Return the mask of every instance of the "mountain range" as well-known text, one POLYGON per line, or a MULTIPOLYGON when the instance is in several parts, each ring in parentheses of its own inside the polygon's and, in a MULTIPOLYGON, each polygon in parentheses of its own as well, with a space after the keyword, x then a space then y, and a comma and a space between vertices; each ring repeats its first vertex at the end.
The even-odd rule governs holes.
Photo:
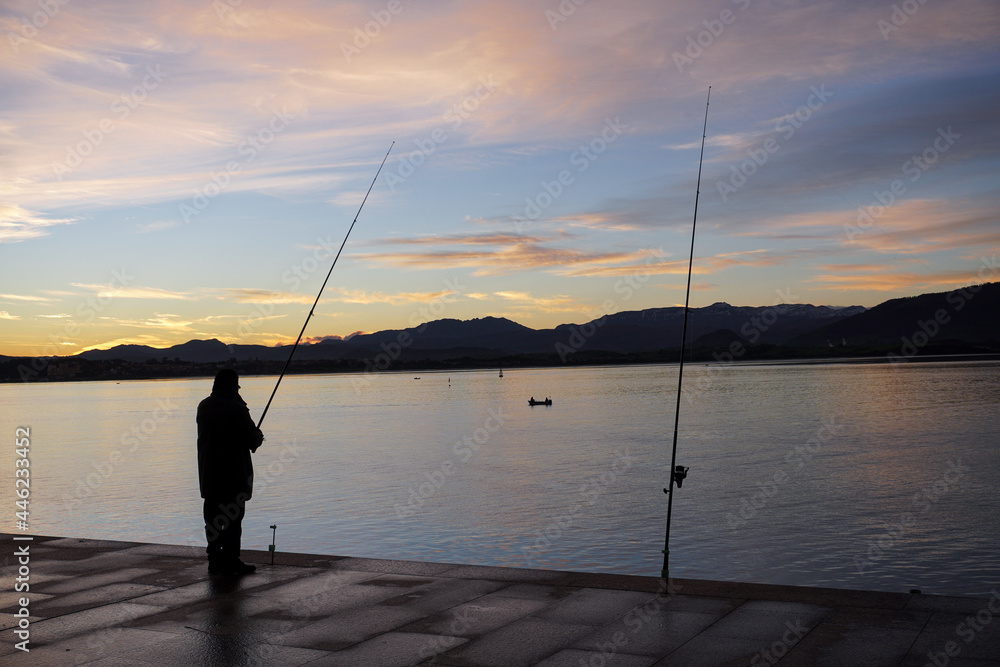
MULTIPOLYGON (((803 349, 836 347, 865 348, 881 353, 910 344, 916 348, 938 349, 957 345, 960 351, 1000 351, 1000 283, 992 283, 943 292, 889 300, 870 309, 859 306, 838 307, 791 304, 768 306, 733 306, 722 302, 690 310, 687 343, 692 350, 722 350, 738 345, 745 349, 768 347, 788 350, 791 356, 802 356, 803 349)), ((295 354, 295 361, 340 360, 374 360, 439 361, 464 357, 485 360, 521 355, 557 355, 564 362, 573 355, 598 352, 629 354, 680 349, 684 310, 681 306, 612 313, 580 324, 563 324, 551 329, 532 329, 505 318, 487 317, 469 320, 441 319, 407 329, 383 331, 301 345, 295 354)), ((89 350, 76 357, 93 361, 119 360, 137 362, 164 358, 195 363, 238 361, 282 361, 288 357, 288 346, 227 344, 215 339, 190 341, 164 349, 135 345, 119 345, 106 350, 89 350)))

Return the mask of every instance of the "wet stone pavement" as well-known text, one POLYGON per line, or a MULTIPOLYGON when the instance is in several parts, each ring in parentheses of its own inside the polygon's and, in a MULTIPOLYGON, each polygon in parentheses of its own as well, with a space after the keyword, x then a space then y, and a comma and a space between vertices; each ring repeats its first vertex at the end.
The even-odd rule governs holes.
POLYGON ((1000 666, 1000 592, 987 599, 675 579, 666 588, 659 578, 279 553, 271 567, 267 552, 244 552, 244 560, 258 564, 258 573, 243 577, 209 577, 201 548, 69 538, 38 537, 24 542, 3 534, 0 645, 0 665, 348 665, 371 666, 438 665, 449 666, 644 667, 652 665, 731 665, 1000 666), (28 545, 28 592, 15 590, 21 566, 15 553, 28 545))

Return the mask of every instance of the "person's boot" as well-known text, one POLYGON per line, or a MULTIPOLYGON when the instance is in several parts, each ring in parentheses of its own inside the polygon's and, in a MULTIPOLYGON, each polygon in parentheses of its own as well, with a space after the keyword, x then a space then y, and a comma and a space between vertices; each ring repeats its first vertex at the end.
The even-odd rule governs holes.
POLYGON ((208 560, 208 570, 209 574, 226 574, 232 572, 232 566, 230 561, 220 557, 210 557, 208 560))
POLYGON ((254 573, 256 570, 256 565, 245 563, 238 559, 231 565, 231 573, 238 575, 246 575, 254 573))

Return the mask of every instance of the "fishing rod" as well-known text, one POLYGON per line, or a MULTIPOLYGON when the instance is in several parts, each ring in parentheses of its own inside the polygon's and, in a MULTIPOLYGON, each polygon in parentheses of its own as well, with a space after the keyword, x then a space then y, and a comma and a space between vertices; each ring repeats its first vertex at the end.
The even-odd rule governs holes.
POLYGON ((671 458, 669 487, 662 490, 668 495, 668 504, 661 576, 666 581, 668 577, 669 543, 674 485, 679 489, 687 475, 688 468, 676 464, 679 419, 684 361, 684 354, 686 343, 693 261, 698 204, 700 193, 700 184, 707 127, 708 110, 711 90, 709 85, 703 128, 703 133, 696 188, 696 196, 694 209, 685 302, 678 376, 678 383, 671 458))
POLYGON ((393 141, 383 159, 366 193, 355 217, 351 224, 326 276, 302 327, 296 341, 291 350, 257 425, 259 429, 284 375, 288 368, 296 349, 313 314, 316 306, 345 245, 367 199, 395 142, 393 141))

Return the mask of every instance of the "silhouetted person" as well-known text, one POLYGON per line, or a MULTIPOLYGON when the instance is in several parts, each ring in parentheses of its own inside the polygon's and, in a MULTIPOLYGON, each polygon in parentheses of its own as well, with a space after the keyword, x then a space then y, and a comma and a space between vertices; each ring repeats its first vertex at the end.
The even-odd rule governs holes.
POLYGON ((223 368, 216 376, 211 395, 199 403, 197 414, 198 439, 197 444, 200 491, 203 498, 209 572, 215 574, 250 574, 257 568, 240 561, 240 546, 246 501, 252 497, 253 473, 251 455, 263 442, 263 435, 253 422, 246 404, 240 396, 237 372, 223 368))

